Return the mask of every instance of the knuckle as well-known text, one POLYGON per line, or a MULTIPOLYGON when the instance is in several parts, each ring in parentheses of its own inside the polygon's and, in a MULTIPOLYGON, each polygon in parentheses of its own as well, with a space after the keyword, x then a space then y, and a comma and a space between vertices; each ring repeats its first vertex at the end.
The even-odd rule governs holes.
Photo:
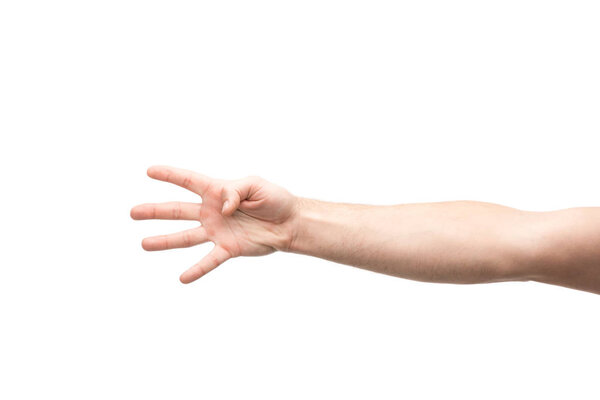
POLYGON ((193 182, 193 180, 191 174, 187 174, 183 177, 182 182, 182 186, 189 188, 192 186, 193 182))
POLYGON ((218 260, 214 255, 207 255, 207 265, 208 265, 212 268, 214 268, 219 265, 219 261, 218 260))
POLYGON ((182 213, 182 209, 181 202, 176 202, 172 210, 172 218, 175 220, 177 220, 181 218, 182 213))
POLYGON ((183 233, 183 244, 187 247, 191 246, 192 244, 192 239, 190 234, 191 233, 186 231, 186 232, 183 233))

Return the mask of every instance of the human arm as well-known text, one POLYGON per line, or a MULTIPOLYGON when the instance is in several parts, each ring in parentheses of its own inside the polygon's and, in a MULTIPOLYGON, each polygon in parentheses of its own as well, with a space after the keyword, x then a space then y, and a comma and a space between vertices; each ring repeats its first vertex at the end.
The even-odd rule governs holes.
POLYGON ((133 219, 189 219, 201 221, 201 226, 181 233, 145 239, 143 245, 146 250, 186 247, 210 241, 216 245, 207 256, 181 276, 182 282, 189 283, 213 269, 231 257, 265 255, 278 250, 310 255, 403 278, 432 282, 461 283, 476 283, 521 280, 535 280, 600 293, 600 213, 597 208, 574 209, 543 213, 528 212, 489 203, 464 201, 381 206, 333 203, 296 197, 284 189, 257 177, 250 177, 235 181, 216 180, 193 172, 166 167, 151 167, 147 173, 153 178, 174 183, 198 193, 203 199, 202 204, 182 203, 148 204, 134 207, 131 212, 133 219))
POLYGON ((459 201, 378 206, 333 203, 299 198, 289 251, 310 255, 391 275, 420 281, 464 284, 531 280, 574 288, 600 294, 600 208, 591 207, 566 209, 548 212, 531 212, 489 203, 469 201, 459 201))

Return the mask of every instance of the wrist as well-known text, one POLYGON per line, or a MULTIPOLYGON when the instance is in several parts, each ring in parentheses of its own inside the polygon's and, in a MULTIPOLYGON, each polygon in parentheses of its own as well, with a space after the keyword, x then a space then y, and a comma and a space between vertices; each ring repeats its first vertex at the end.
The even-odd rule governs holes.
POLYGON ((310 254, 316 245, 315 241, 322 243, 317 237, 324 233, 328 229, 329 225, 327 218, 332 213, 331 209, 324 209, 328 203, 313 199, 297 197, 295 199, 294 210, 289 220, 289 224, 287 228, 287 245, 284 251, 288 252, 304 254, 310 254))
POLYGON ((303 228, 303 221, 306 217, 307 210, 310 206, 310 203, 315 201, 309 199, 295 196, 294 199, 294 203, 292 208, 292 212, 289 218, 285 221, 283 225, 281 245, 277 250, 287 252, 298 252, 298 248, 301 237, 301 232, 303 228))

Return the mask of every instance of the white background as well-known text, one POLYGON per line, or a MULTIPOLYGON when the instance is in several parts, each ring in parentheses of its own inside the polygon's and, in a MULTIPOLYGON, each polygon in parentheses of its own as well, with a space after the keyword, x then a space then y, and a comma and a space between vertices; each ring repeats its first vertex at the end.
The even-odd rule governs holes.
POLYGON ((131 221, 128 210, 137 203, 174 200, 200 201, 189 192, 145 177, 145 169, 152 164, 170 164, 227 179, 259 174, 298 195, 326 200, 380 204, 465 199, 488 201, 535 211, 600 204, 597 137, 600 132, 600 9, 596 1, 189 1, 1 1, 0 5, 1 259, 0 280, 0 397, 7 399, 73 399, 142 398, 205 399, 420 398, 599 398, 600 296, 534 283, 459 286, 410 282, 304 256, 278 253, 267 257, 234 259, 190 286, 179 284, 178 275, 202 257, 212 245, 160 253, 145 253, 139 243, 144 236, 177 231, 190 225, 183 222, 131 221))

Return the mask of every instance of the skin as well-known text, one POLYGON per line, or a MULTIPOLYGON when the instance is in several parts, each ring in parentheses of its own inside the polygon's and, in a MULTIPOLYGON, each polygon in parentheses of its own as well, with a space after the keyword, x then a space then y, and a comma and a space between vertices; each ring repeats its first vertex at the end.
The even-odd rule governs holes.
POLYGON ((295 196, 283 188, 257 177, 249 177, 238 180, 218 180, 195 172, 164 166, 153 166, 147 170, 151 178, 175 184, 201 196, 202 203, 175 202, 138 205, 131 210, 131 218, 138 220, 152 219, 193 220, 200 222, 199 227, 176 233, 147 238, 142 241, 143 249, 150 251, 187 247, 209 242, 215 243, 213 249, 201 260, 182 274, 180 280, 184 283, 193 282, 231 258, 241 256, 262 256, 277 251, 283 251, 309 255, 398 277, 422 281, 464 284, 532 280, 578 289, 600 294, 600 208, 576 208, 547 212, 528 212, 485 202, 462 201, 381 206, 324 202, 295 196))

